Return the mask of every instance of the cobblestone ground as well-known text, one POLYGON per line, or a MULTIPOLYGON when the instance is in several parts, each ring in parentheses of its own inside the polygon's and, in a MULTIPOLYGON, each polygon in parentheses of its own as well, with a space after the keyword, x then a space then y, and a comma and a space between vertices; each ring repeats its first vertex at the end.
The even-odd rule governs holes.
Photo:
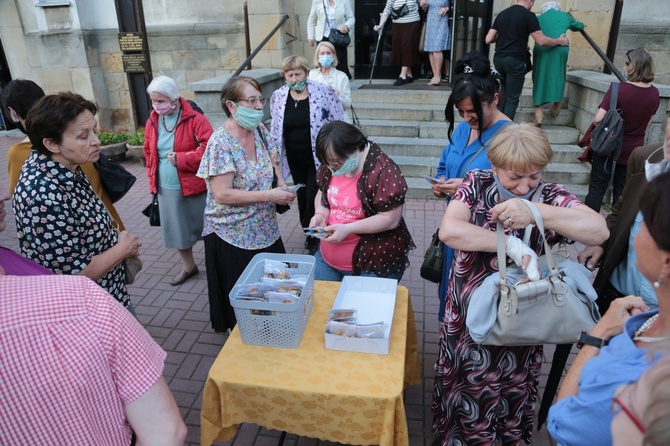
MULTIPOLYGON (((145 267, 129 290, 141 323, 168 354, 164 374, 188 427, 187 445, 200 445, 200 410, 203 386, 210 367, 227 339, 226 335, 214 333, 210 328, 203 242, 198 242, 194 248, 194 255, 201 274, 178 287, 170 286, 170 280, 181 270, 177 251, 163 249, 160 228, 151 228, 141 211, 150 201, 145 171, 139 162, 131 159, 121 163, 137 177, 137 181, 129 193, 116 206, 129 232, 138 234, 142 243, 142 257, 145 267)), ((434 362, 436 358, 439 333, 437 314, 437 285, 420 278, 419 269, 427 245, 444 212, 444 203, 436 200, 410 200, 406 203, 404 215, 417 248, 411 254, 411 265, 400 283, 409 289, 416 318, 421 365, 423 375, 422 384, 406 389, 405 404, 412 446, 427 446, 433 444, 434 436, 431 432, 432 415, 430 409, 434 362)), ((297 209, 294 205, 292 210, 279 217, 282 237, 288 253, 304 254, 304 236, 299 226, 297 209)), ((247 446, 276 445, 281 434, 255 425, 243 424, 235 438, 223 445, 247 446)), ((22 139, 15 132, 0 132, 0 181, 7 185, 7 148, 22 139)), ((18 251, 14 221, 10 214, 6 231, 0 233, 0 244, 18 251)), ((284 445, 329 445, 333 443, 288 434, 284 445)), ((533 446, 552 444, 545 429, 534 433, 533 446)), ((542 369, 541 392, 551 364, 545 363, 542 369)), ((553 347, 546 347, 545 355, 550 361, 553 347)))

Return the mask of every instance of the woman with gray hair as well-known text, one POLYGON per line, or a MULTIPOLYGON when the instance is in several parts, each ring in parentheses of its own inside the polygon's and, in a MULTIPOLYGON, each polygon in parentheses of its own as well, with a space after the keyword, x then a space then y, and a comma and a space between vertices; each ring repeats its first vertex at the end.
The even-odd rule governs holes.
POLYGON ((153 109, 146 124, 144 149, 150 192, 158 197, 162 235, 165 248, 177 250, 182 262, 182 268, 170 283, 174 286, 180 285, 199 273, 193 257, 192 248, 196 241, 202 238, 203 220, 206 197, 206 186, 204 180, 195 175, 210 137, 213 132, 212 126, 204 115, 195 111, 188 101, 180 97, 179 88, 174 80, 165 76, 157 76, 146 89, 151 99, 153 109))

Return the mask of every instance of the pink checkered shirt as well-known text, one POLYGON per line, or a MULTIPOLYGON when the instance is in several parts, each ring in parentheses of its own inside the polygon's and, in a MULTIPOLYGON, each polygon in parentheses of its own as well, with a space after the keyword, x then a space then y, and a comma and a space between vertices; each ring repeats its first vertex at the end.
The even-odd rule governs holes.
POLYGON ((138 398, 153 386, 162 374, 166 354, 128 311, 96 283, 82 276, 53 275, 49 276, 0 276, 0 445, 130 445, 131 429, 125 417, 124 406, 138 398))

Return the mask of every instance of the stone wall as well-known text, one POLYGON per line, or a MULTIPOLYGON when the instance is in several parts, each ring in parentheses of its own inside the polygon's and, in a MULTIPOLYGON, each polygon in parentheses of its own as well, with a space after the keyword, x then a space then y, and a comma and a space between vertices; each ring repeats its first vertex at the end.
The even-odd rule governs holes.
POLYGON ((616 66, 622 69, 625 62, 625 54, 628 50, 643 47, 647 49, 651 54, 654 61, 656 74, 654 83, 666 84, 670 84, 670 53, 667 52, 670 45, 670 21, 663 22, 655 21, 646 23, 632 22, 622 23, 617 42, 617 49, 614 62, 616 66))

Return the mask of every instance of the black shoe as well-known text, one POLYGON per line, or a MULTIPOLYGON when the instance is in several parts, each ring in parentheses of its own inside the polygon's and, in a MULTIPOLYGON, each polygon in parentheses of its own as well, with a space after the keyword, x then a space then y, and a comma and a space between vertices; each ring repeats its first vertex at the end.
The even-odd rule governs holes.
POLYGON ((398 77, 398 79, 392 84, 395 86, 399 86, 403 85, 408 82, 406 78, 398 77))
POLYGON ((406 84, 413 83, 414 81, 413 77, 407 77, 405 82, 406 84))

